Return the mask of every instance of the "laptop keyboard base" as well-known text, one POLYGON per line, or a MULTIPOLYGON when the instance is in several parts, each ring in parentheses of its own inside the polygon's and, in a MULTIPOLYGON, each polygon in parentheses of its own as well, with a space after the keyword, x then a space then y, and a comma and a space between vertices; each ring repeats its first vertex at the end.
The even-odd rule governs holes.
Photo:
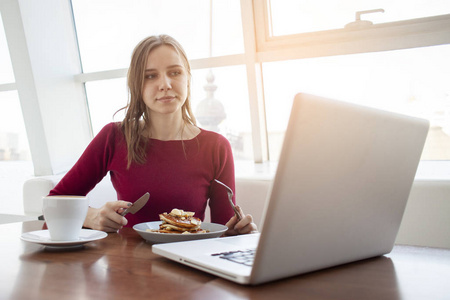
POLYGON ((212 256, 216 256, 222 259, 223 259, 248 266, 253 266, 254 256, 256 249, 249 249, 247 250, 241 250, 225 252, 211 254, 212 256))

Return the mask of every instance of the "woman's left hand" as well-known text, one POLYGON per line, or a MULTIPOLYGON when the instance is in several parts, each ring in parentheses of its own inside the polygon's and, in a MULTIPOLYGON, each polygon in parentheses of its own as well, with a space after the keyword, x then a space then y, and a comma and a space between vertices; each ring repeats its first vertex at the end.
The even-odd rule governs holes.
POLYGON ((242 217, 243 218, 239 221, 235 215, 225 224, 228 228, 224 235, 227 236, 231 236, 235 235, 253 233, 257 232, 257 227, 255 223, 253 223, 253 217, 249 214, 245 215, 240 206, 236 206, 236 207, 239 211, 242 217))

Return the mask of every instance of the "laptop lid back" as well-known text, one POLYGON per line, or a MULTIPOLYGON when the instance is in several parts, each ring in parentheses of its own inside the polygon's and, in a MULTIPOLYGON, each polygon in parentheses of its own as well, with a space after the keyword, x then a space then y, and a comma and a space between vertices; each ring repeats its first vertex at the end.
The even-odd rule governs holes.
POLYGON ((260 240, 250 282, 255 284, 384 254, 392 250, 415 175, 429 127, 428 121, 384 111, 306 94, 299 94, 295 97, 273 186, 263 214, 263 221, 260 240))

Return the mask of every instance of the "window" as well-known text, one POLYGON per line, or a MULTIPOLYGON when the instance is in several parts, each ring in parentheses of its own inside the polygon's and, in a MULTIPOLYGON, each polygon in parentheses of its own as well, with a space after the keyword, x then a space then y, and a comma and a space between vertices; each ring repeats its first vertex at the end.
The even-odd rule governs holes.
POLYGON ((0 161, 16 161, 31 160, 28 144, 28 142, 24 125, 22 113, 18 96, 16 91, 12 91, 8 92, 0 92, 0 105, 2 108, 0 111, 0 161))
POLYGON ((231 144, 233 151, 234 158, 238 160, 252 160, 253 156, 253 148, 252 141, 251 126, 249 117, 250 113, 248 99, 248 93, 246 81, 245 66, 234 66, 221 68, 193 70, 192 105, 193 110, 200 127, 210 130, 218 132, 227 137, 231 144), (208 97, 208 89, 212 94, 208 97))
POLYGON ((11 200, 18 200, 22 198, 22 186, 24 181, 32 175, 33 169, 20 103, 17 92, 15 89, 15 80, 2 20, 0 15, 0 64, 2 67, 0 69, 0 127, 0 205, 1 209, 0 213, 19 214, 23 214, 23 205, 21 201, 16 201, 12 205, 11 200))
POLYGON ((0 15, 0 65, 2 66, 0 69, 0 84, 3 84, 12 83, 15 81, 11 62, 5 34, 1 17, 1 13, 0 15))
POLYGON ((14 86, 15 81, 4 29, 2 20, 0 14, 0 65, 3 65, 0 69, 0 88, 0 103, 0 131, 0 161, 28 161, 31 159, 20 103, 17 92, 14 86))
MULTIPOLYGON (((179 41, 184 47, 189 59, 205 58, 210 56, 210 10, 209 1, 201 0, 173 0, 169 1, 159 0, 150 1, 142 0, 129 1, 119 0, 96 1, 84 0, 72 0, 73 7, 81 58, 84 72, 91 72, 109 70, 128 67, 132 51, 136 44, 145 37, 157 34, 169 34, 179 41)), ((214 0, 213 5, 213 36, 211 53, 212 56, 218 56, 229 55, 243 52, 243 41, 239 0, 223 1, 214 0)))
POLYGON ((270 160, 277 161, 293 96, 298 92, 308 92, 430 119, 431 127, 421 160, 450 160, 448 115, 449 97, 448 81, 449 77, 447 58, 450 53, 450 3, 443 1, 353 1, 321 1, 320 4, 313 1, 266 0, 254 2, 256 23, 256 43, 258 51, 258 61, 263 65, 264 99, 270 160), (371 20, 363 26, 345 26, 355 20, 356 11, 372 10, 381 8, 385 11, 361 16, 361 20, 371 20))
POLYGON ((383 9, 385 12, 366 14, 361 15, 361 20, 366 20, 378 24, 420 18, 436 16, 450 13, 450 1, 434 0, 425 1, 423 0, 380 0, 376 1, 368 0, 341 0, 337 1, 285 0, 268 0, 268 5, 270 9, 270 19, 271 31, 273 36, 278 36, 309 32, 343 28, 349 23, 355 21, 355 13, 359 11, 370 11, 376 9, 383 9))
MULTIPOLYGON (((149 35, 165 33, 173 36, 183 45, 190 60, 199 60, 211 57, 219 57, 219 65, 222 64, 220 57, 243 53, 244 49, 241 19, 240 2, 236 0, 230 1, 211 1, 212 6, 206 5, 204 0, 186 1, 182 0, 170 1, 101 1, 73 0, 73 7, 84 73, 127 68, 134 47, 142 39, 149 35)), ((201 62, 200 67, 194 63, 192 67, 192 106, 195 116, 202 127, 219 132, 230 140, 236 159, 252 159, 252 138, 249 117, 248 93, 244 65, 207 69, 201 62), (222 110, 223 116, 218 116, 212 123, 205 119, 204 113, 211 114, 211 100, 216 104, 215 109, 222 110), (211 86, 215 86, 216 90, 212 91, 211 99, 206 100, 208 79, 211 86)), ((104 125, 112 121, 120 121, 124 118, 123 110, 113 118, 115 112, 127 104, 126 72, 122 72, 116 78, 105 80, 86 81, 86 91, 93 131, 96 135, 104 125)), ((237 63, 232 59, 228 59, 232 65, 237 63)))
MULTIPOLYGON (((229 138, 236 159, 252 159, 251 125, 248 118, 249 112, 245 71, 243 66, 195 70, 192 71, 192 108, 199 124, 202 128, 218 132, 229 138), (211 89, 211 97, 208 97, 207 89, 211 89), (216 116, 211 120, 204 119, 212 116, 216 116)), ((126 83, 126 78, 94 81, 85 83, 88 97, 89 109, 92 121, 93 133, 97 134, 105 124, 114 121, 121 121, 124 117, 123 110, 114 115, 117 111, 126 105, 128 97, 126 83)))
POLYGON ((230 139, 237 159, 277 161, 293 97, 298 92, 308 92, 427 118, 431 121, 432 126, 422 159, 440 160, 449 158, 447 143, 449 130, 446 124, 448 93, 445 82, 449 79, 447 58, 450 51, 450 2, 438 0, 390 1, 323 1, 319 4, 308 0, 210 1, 211 7, 201 0, 182 1, 100 1, 72 0, 84 73, 79 78, 86 86, 94 133, 112 119, 112 114, 126 103, 125 75, 132 49, 139 40, 151 34, 169 33, 183 44, 191 61, 193 78, 192 95, 194 112, 202 128, 210 126, 198 107, 207 96, 205 88, 211 71, 217 88, 213 96, 219 110, 223 109, 226 116, 215 129, 230 139), (357 28, 346 28, 347 24, 355 21, 355 13, 380 8, 385 11, 361 16, 361 20, 371 21, 373 26, 357 28), (261 74, 254 70, 254 66, 261 66, 261 74), (262 86, 263 94, 257 87, 262 86), (254 22, 248 22, 254 16, 254 22), (266 148, 270 156, 265 155, 266 148))
POLYGON ((25 131, 21 108, 16 90, 7 92, 0 92, 0 107, 3 107, 0 111, 0 207, 1 205, 0 213, 15 214, 23 214, 22 194, 22 188, 24 181, 32 176, 33 172, 33 165, 31 160, 27 137, 25 131))
POLYGON ((450 80, 450 63, 447 58, 450 54, 450 45, 439 46, 393 51, 327 57, 268 63, 264 64, 264 81, 272 83, 265 88, 270 157, 273 161, 278 159, 282 139, 287 123, 287 118, 294 95, 299 92, 305 92, 343 100, 423 118, 430 120, 431 126, 422 159, 427 160, 450 160, 450 88, 448 84, 450 80), (273 86, 284 87, 277 89, 273 86))
MULTIPOLYGON (((127 102, 125 79, 131 53, 137 42, 148 35, 166 33, 172 35, 182 43, 191 61, 193 78, 193 108, 202 127, 210 126, 197 110, 207 95, 205 88, 211 78, 217 87, 212 98, 223 107, 225 118, 217 123, 218 131, 230 139, 236 159, 268 160, 264 152, 269 149, 271 164, 277 160, 293 96, 296 92, 304 91, 422 116, 429 118, 432 124, 423 159, 448 160, 449 106, 449 83, 450 2, 443 0, 320 1, 320 7, 315 1, 297 0, 259 0, 251 1, 227 0, 132 0, 73 0, 54 6, 38 5, 31 1, 13 5, 1 5, 1 10, 8 13, 8 19, 4 19, 10 41, 39 42, 43 36, 58 45, 61 41, 41 29, 57 26, 58 32, 72 40, 72 26, 60 20, 69 20, 70 2, 72 6, 83 73, 71 74, 55 84, 58 91, 73 78, 79 86, 85 84, 93 132, 97 133, 106 123, 124 118, 120 113, 113 119, 113 114, 127 102), (46 26, 29 26, 38 29, 31 34, 12 21, 35 14, 37 6, 44 11, 51 6, 55 10, 46 26), (346 24, 355 20, 355 11, 383 8, 385 12, 361 16, 362 20, 372 21, 374 25, 364 28, 345 28, 346 24), (378 86, 389 86, 389 92, 378 86), (357 88, 343 89, 350 85, 357 88)), ((24 87, 33 89, 35 83, 18 78, 21 72, 14 74, 2 21, 0 25, 0 141, 0 183, 2 212, 11 208, 16 213, 21 213, 20 208, 7 205, 10 198, 21 199, 21 181, 33 172, 17 89, 22 97, 24 87), (12 182, 20 183, 14 189, 12 182)), ((54 153, 39 147, 33 154, 35 162, 47 160, 54 153)), ((32 61, 41 63, 39 50, 29 48, 26 55, 32 61)), ((46 103, 40 99, 46 93, 39 93, 37 107, 46 103)), ((19 59, 14 69, 19 70, 23 61, 19 59)), ((61 169, 73 163, 70 157, 61 169)), ((52 170, 50 165, 45 171, 52 170)))
POLYGON ((17 92, 15 89, 15 81, 4 29, 2 20, 0 14, 0 65, 3 65, 0 69, 0 88, 0 103, 0 161, 26 161, 31 159, 21 108, 17 92))
POLYGON ((93 131, 95 136, 107 123, 122 121, 124 117, 123 111, 121 111, 116 114, 116 112, 126 105, 128 97, 127 95, 126 78, 116 78, 118 79, 103 80, 88 82, 86 84, 86 91, 88 99, 89 109, 93 131))

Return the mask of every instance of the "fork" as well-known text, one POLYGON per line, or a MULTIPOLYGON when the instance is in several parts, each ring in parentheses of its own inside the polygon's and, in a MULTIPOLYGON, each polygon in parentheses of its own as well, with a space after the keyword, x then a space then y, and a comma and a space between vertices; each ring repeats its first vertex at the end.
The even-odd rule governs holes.
POLYGON ((233 191, 228 186, 216 179, 215 180, 215 181, 225 187, 227 191, 229 202, 236 216, 239 221, 243 218, 242 217, 240 213, 234 204, 232 200, 233 195, 233 191))

